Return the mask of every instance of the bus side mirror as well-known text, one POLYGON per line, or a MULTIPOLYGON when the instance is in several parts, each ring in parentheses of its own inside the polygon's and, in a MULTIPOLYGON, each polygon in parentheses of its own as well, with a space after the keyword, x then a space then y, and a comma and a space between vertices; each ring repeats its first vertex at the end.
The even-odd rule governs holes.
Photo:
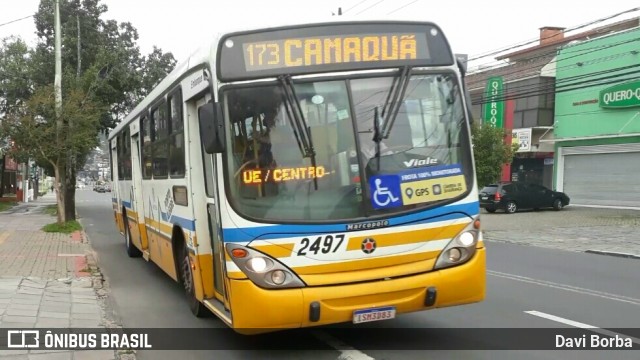
POLYGON ((219 103, 209 102, 199 108, 198 111, 200 134, 205 151, 210 154, 221 153, 225 150, 224 131, 224 127, 222 113, 219 103))

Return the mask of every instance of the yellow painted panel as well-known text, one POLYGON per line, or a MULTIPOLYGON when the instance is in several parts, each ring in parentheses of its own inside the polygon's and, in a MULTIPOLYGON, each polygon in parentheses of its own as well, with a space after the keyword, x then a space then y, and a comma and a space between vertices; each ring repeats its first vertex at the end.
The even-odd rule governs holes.
POLYGON ((212 298, 214 295, 214 278, 213 259, 211 254, 204 255, 197 255, 198 266, 201 280, 201 286, 203 290, 205 298, 212 298))
POLYGON ((398 314, 472 303, 484 300, 486 288, 486 257, 484 249, 479 249, 476 255, 469 262, 457 267, 384 281, 376 281, 345 285, 310 287, 299 289, 267 290, 258 287, 248 280, 230 280, 231 299, 234 327, 240 333, 249 333, 271 332, 279 329, 323 325, 337 323, 351 322, 355 310, 381 306, 395 306, 398 314), (430 285, 437 289, 436 305, 426 308, 424 302, 426 290, 430 285), (319 302, 321 307, 321 319, 317 322, 309 322, 309 310, 311 302, 319 302))
POLYGON ((298 275, 321 274, 330 274, 334 273, 347 272, 351 271, 355 268, 359 269, 358 271, 362 271, 361 269, 366 269, 386 267, 396 265, 399 263, 406 263, 422 261, 433 259, 438 255, 440 251, 430 251, 421 253, 390 256, 386 257, 339 262, 340 263, 295 267, 294 270, 298 275))
POLYGON ((289 244, 266 245, 254 246, 253 248, 275 258, 279 258, 290 257, 293 251, 295 244, 291 243, 289 244))
POLYGON ((331 284, 342 284, 366 281, 373 279, 389 278, 411 274, 427 272, 433 269, 438 252, 433 252, 433 258, 430 259, 383 267, 378 267, 362 270, 338 272, 336 273, 330 273, 299 275, 308 286, 319 286, 331 284))
POLYGON ((467 224, 458 224, 454 225, 401 232, 371 236, 362 236, 350 238, 347 251, 360 250, 362 242, 366 238, 371 237, 375 239, 377 247, 393 246, 417 243, 432 240, 439 240, 452 238, 460 232, 467 224))

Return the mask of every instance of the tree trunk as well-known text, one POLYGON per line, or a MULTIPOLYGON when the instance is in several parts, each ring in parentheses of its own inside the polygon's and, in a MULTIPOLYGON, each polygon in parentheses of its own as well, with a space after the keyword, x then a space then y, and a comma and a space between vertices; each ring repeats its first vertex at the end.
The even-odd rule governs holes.
POLYGON ((58 224, 62 224, 66 222, 65 205, 65 196, 64 191, 66 187, 65 180, 66 182, 64 170, 61 173, 59 164, 53 165, 54 169, 55 178, 55 182, 54 186, 56 190, 57 210, 57 216, 58 224))
POLYGON ((75 189, 76 191, 75 184, 76 186, 75 175, 76 175, 75 170, 72 166, 68 173, 67 179, 67 187, 65 193, 65 213, 66 221, 76 220, 75 197, 75 189))
POLYGON ((4 193, 4 173, 5 167, 6 155, 3 155, 0 164, 0 198, 3 197, 4 193))

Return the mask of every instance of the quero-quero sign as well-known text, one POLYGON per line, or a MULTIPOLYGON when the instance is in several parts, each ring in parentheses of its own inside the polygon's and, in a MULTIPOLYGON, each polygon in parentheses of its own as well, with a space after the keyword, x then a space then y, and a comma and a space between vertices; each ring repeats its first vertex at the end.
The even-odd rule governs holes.
POLYGON ((503 128, 504 106, 502 99, 504 96, 503 85, 503 81, 502 77, 492 77, 487 80, 485 92, 485 97, 488 101, 484 104, 484 122, 493 127, 503 128))
POLYGON ((634 81, 615 85, 607 88, 600 91, 599 100, 600 107, 605 108, 623 108, 640 106, 640 81, 634 81))

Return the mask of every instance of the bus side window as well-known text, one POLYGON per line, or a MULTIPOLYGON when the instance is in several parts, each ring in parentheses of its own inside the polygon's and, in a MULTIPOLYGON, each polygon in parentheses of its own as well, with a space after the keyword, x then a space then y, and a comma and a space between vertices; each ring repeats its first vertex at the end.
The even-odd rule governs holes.
POLYGON ((152 110, 151 115, 154 126, 154 137, 152 145, 153 151, 153 178, 166 178, 168 175, 169 143, 169 122, 167 114, 167 103, 163 100, 157 107, 152 110))
POLYGON ((151 179, 152 175, 152 162, 153 154, 152 150, 153 134, 151 130, 153 126, 152 125, 152 119, 144 115, 141 119, 141 125, 140 125, 142 141, 141 144, 141 165, 142 175, 143 179, 151 179))
POLYGON ((182 109, 182 98, 180 88, 169 96, 168 106, 169 105, 170 126, 169 147, 169 173, 172 178, 177 178, 184 177, 185 173, 185 150, 184 129, 182 109))

